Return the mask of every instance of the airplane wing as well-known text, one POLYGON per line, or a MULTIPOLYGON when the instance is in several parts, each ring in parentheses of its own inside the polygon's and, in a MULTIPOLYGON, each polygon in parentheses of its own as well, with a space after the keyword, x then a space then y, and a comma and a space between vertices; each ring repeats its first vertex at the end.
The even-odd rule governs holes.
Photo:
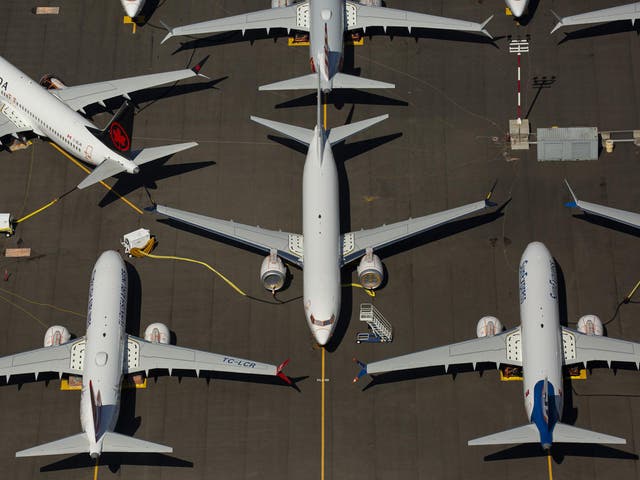
POLYGON ((480 201, 444 211, 375 228, 351 232, 343 235, 343 264, 346 264, 362 256, 368 248, 376 250, 427 231, 467 215, 496 205, 489 201, 490 193, 485 200, 480 201))
POLYGON ((309 2, 302 2, 287 7, 275 8, 252 12, 173 28, 167 28, 168 32, 161 43, 174 36, 180 36, 217 33, 240 30, 244 35, 245 30, 264 29, 269 30, 275 28, 280 28, 289 30, 293 29, 303 31, 309 31, 309 2))
POLYGON ((85 338, 81 337, 65 344, 57 346, 46 347, 3 357, 0 358, 0 377, 5 376, 7 381, 12 375, 33 374, 37 378, 39 373, 50 372, 55 372, 59 374, 65 374, 82 375, 82 365, 84 354, 85 338))
POLYGON ((568 182, 564 180, 574 201, 564 204, 568 207, 575 207, 580 209, 589 214, 599 216, 636 228, 640 228, 640 214, 604 206, 579 200, 572 190, 568 182))
POLYGON ((354 382, 363 375, 438 366, 444 366, 445 372, 450 365, 473 364, 474 368, 477 363, 494 363, 498 366, 504 364, 522 366, 520 346, 520 326, 510 330, 497 335, 479 338, 409 354, 365 364, 359 362, 362 368, 354 382))
POLYGON ((553 33, 560 28, 565 26, 609 22, 624 20, 631 20, 633 25, 636 20, 640 18, 640 2, 635 2, 630 4, 608 8, 571 16, 563 17, 559 17, 556 13, 552 11, 558 22, 550 33, 553 33))
POLYGON ((608 363, 617 362, 633 363, 640 369, 640 343, 638 343, 601 336, 583 334, 577 331, 562 326, 564 350, 564 363, 567 365, 583 363, 584 364, 591 361, 603 361, 608 363))
POLYGON ((303 242, 302 235, 264 229, 258 226, 251 226, 231 221, 217 219, 157 204, 156 211, 169 218, 198 228, 268 253, 272 250, 276 250, 279 256, 302 268, 303 258, 303 242))
POLYGON ((484 33, 488 38, 492 38, 485 28, 493 16, 489 17, 483 24, 478 23, 431 15, 383 7, 374 7, 361 5, 354 1, 347 1, 347 30, 361 29, 365 30, 369 27, 381 27, 385 29, 389 27, 404 27, 409 29, 416 28, 455 30, 484 33))
POLYGON ((60 89, 53 89, 48 91, 57 97, 73 110, 81 110, 86 106, 95 103, 100 103, 105 100, 119 96, 129 99, 129 93, 140 90, 192 77, 198 75, 203 62, 190 69, 186 69, 127 78, 74 86, 70 86, 60 89))
POLYGON ((131 335, 127 335, 128 355, 127 373, 146 372, 156 369, 167 369, 171 375, 172 370, 187 370, 196 372, 205 371, 211 371, 244 374, 260 375, 286 377, 280 372, 287 362, 277 366, 220 354, 206 352, 167 344, 153 343, 131 335))

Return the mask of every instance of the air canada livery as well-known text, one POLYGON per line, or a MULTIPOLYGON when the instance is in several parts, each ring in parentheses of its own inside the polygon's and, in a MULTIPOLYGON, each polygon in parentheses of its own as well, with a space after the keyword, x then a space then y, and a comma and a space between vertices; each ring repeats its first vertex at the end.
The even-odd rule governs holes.
POLYGON ((321 73, 321 89, 326 92, 334 88, 394 88, 393 84, 386 83, 341 73, 343 61, 345 32, 375 27, 390 28, 406 28, 410 31, 415 28, 438 29, 477 32, 490 37, 485 28, 491 17, 481 24, 472 22, 383 7, 381 0, 309 0, 296 3, 292 0, 272 0, 272 8, 224 18, 173 28, 166 27, 169 31, 163 42, 173 36, 205 34, 239 30, 243 32, 255 29, 282 29, 309 32, 311 74, 263 86, 259 90, 274 90, 305 89, 316 90, 316 72, 321 73))
POLYGON ((327 130, 323 126, 319 80, 316 75, 317 95, 317 123, 313 130, 255 117, 251 119, 308 147, 303 174, 302 222, 303 235, 241 224, 233 221, 221 220, 160 205, 155 206, 158 213, 170 218, 231 240, 268 254, 261 267, 260 276, 265 288, 274 291, 282 288, 286 277, 286 270, 281 258, 303 269, 303 299, 305 315, 309 327, 319 345, 325 345, 333 334, 339 317, 341 300, 341 268, 360 258, 357 270, 360 283, 366 288, 375 289, 383 282, 384 268, 380 258, 373 252, 457 219, 495 205, 489 201, 489 194, 484 200, 428 215, 374 228, 340 234, 340 222, 338 173, 331 146, 389 117, 384 115, 327 130))
POLYGON ((444 366, 466 364, 491 363, 521 367, 523 380, 523 398, 529 424, 469 441, 469 445, 540 443, 544 449, 549 449, 554 442, 567 443, 587 443, 626 444, 624 439, 591 431, 561 423, 564 396, 562 370, 564 365, 584 365, 593 361, 630 363, 640 368, 640 344, 604 337, 602 321, 594 315, 582 316, 577 325, 577 331, 561 326, 559 321, 558 284, 555 261, 545 246, 538 241, 528 245, 522 256, 519 269, 519 288, 521 325, 505 332, 500 321, 494 317, 484 317, 478 322, 476 339, 366 364, 359 362, 362 368, 354 382, 363 375, 436 366, 444 366))
POLYGON ((30 132, 50 140, 75 157, 97 167, 77 187, 82 189, 122 172, 138 173, 141 165, 196 146, 194 142, 136 150, 132 150, 133 108, 128 94, 135 91, 199 75, 201 63, 194 68, 75 86, 67 86, 57 78, 49 75, 42 78, 40 83, 34 81, 0 56, 0 146, 4 138, 11 136, 19 140, 21 133, 30 132), (79 113, 84 113, 84 107, 96 103, 104 106, 104 100, 121 96, 127 100, 106 127, 101 130, 79 113))
POLYGON ((290 384, 290 380, 281 372, 287 361, 278 367, 249 360, 169 345, 170 331, 164 324, 154 323, 148 326, 143 339, 125 333, 127 304, 128 278, 124 262, 116 251, 106 251, 99 258, 93 270, 90 281, 86 336, 72 340, 66 327, 52 326, 46 331, 43 348, 0 358, 0 376, 9 380, 11 376, 29 374, 38 377, 39 373, 50 372, 82 376, 82 390, 80 404, 80 418, 83 432, 69 437, 17 452, 17 457, 63 454, 88 453, 95 459, 103 452, 132 452, 163 453, 172 452, 172 448, 118 434, 113 431, 119 414, 121 385, 124 374, 145 373, 155 369, 168 370, 170 375, 173 370, 212 371, 257 375, 277 376, 290 384))

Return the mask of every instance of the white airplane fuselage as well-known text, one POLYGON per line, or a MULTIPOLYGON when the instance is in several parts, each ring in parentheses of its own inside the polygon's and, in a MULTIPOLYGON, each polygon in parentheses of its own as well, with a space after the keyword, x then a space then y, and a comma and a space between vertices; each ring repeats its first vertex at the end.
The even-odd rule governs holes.
POLYGON ((314 137, 310 143, 304 167, 303 178, 303 236, 304 240, 303 297, 305 314, 309 327, 319 345, 326 345, 334 330, 339 316, 341 298, 341 281, 340 273, 341 253, 339 215, 339 190, 337 169, 330 144, 325 138, 320 126, 315 126, 314 137))
POLYGON ((309 0, 309 24, 310 56, 311 68, 313 72, 319 71, 321 75, 321 90, 326 91, 331 90, 334 75, 341 70, 343 61, 343 38, 346 27, 345 18, 345 0, 309 0), (325 47, 325 42, 328 46, 328 52, 325 47))
POLYGON ((0 56, 0 111, 18 125, 22 124, 39 136, 46 137, 71 155, 89 164, 96 166, 108 158, 117 162, 129 173, 137 173, 140 169, 134 162, 110 149, 93 135, 87 128, 97 128, 94 124, 72 109, 54 95, 0 56))
POLYGON ((123 260, 116 251, 106 251, 98 259, 93 270, 90 284, 87 320, 86 340, 83 365, 83 381, 80 405, 80 418, 83 432, 87 435, 90 444, 89 452, 93 459, 102 453, 103 433, 113 431, 118 418, 126 336, 125 332, 128 282, 127 272, 123 260), (94 396, 93 402, 90 395, 94 396))
POLYGON ((530 0, 505 0, 507 6, 511 12, 514 17, 518 18, 522 16, 526 11, 529 1, 530 0))
POLYGON ((531 242, 522 255, 519 272, 520 307, 524 403, 528 419, 538 427, 543 447, 551 446, 553 428, 562 416, 563 400, 563 379, 562 375, 563 353, 562 335, 559 318, 558 285, 555 261, 544 244, 537 242, 531 242), (547 386, 545 398, 545 381, 547 386))

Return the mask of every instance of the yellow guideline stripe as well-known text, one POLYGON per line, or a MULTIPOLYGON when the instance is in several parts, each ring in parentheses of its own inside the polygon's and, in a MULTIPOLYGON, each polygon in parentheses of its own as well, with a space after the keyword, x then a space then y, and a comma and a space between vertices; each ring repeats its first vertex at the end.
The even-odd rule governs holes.
POLYGON ((94 469, 94 473, 93 480, 97 480, 98 476, 98 469, 99 463, 99 459, 100 458, 96 459, 96 463, 94 469))
POLYGON ((549 452, 547 457, 548 461, 548 470, 549 480, 553 480, 552 467, 552 465, 551 456, 549 452))
POLYGON ((325 349, 326 348, 322 347, 321 362, 322 367, 321 368, 321 480, 324 480, 325 476, 325 349))
MULTIPOLYGON (((138 213, 142 215, 143 211, 123 196, 114 190, 108 184, 103 181, 98 182, 105 188, 113 193, 121 200, 131 208, 138 213)), ((56 144, 52 142, 48 142, 49 144, 70 160, 85 172, 85 173, 89 174, 92 172, 56 144)))
POLYGON ((34 301, 15 293, 0 287, 0 292, 10 295, 21 300, 30 304, 51 308, 57 311, 70 314, 81 318, 85 318, 86 314, 79 313, 74 311, 63 308, 57 306, 52 304, 34 301))

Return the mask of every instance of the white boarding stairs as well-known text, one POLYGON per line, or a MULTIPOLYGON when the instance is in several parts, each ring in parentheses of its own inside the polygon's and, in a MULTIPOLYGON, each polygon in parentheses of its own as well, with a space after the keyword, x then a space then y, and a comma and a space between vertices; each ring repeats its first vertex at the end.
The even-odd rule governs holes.
POLYGON ((391 342, 393 337, 392 334, 392 326, 374 306, 373 304, 365 303, 360 305, 360 321, 366 322, 374 334, 379 337, 381 342, 391 342))

